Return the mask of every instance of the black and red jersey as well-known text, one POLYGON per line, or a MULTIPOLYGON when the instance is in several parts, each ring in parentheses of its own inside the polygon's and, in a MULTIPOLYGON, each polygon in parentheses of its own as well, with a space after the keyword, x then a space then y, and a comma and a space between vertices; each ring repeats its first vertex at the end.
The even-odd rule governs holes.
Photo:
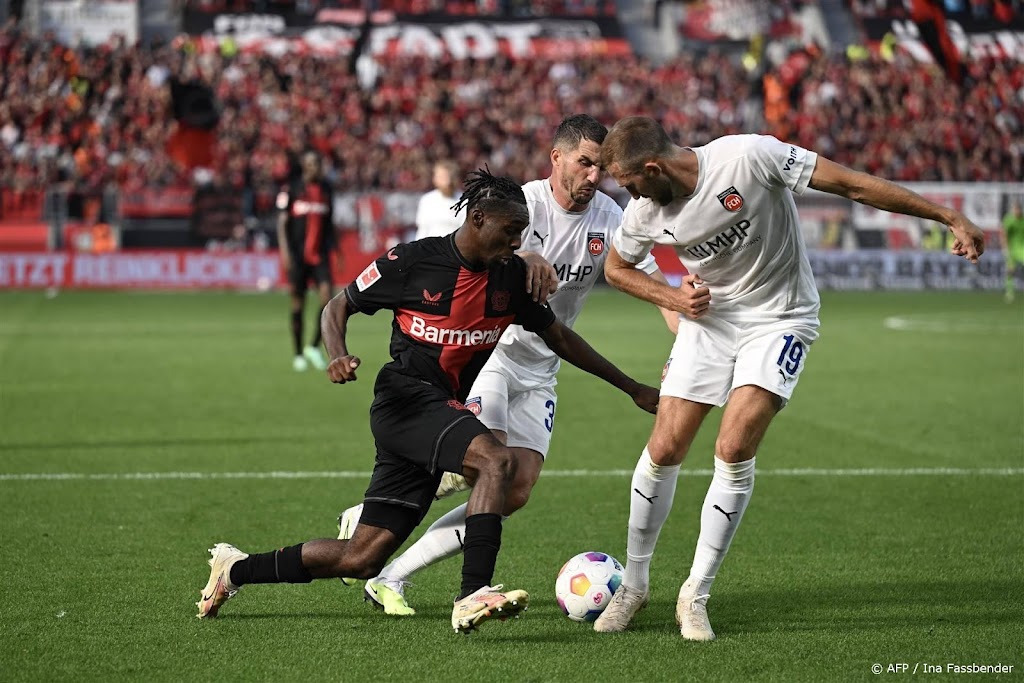
POLYGON ((473 267, 460 255, 452 234, 398 245, 369 265, 345 290, 351 307, 370 316, 382 308, 394 311, 393 329, 390 352, 393 359, 382 371, 391 371, 434 384, 462 402, 506 327, 515 324, 533 332, 543 331, 556 320, 549 306, 535 303, 526 292, 526 264, 518 257, 487 267, 473 267))
POLYGON ((300 179, 296 179, 280 190, 276 202, 277 208, 288 215, 286 233, 289 249, 293 257, 311 265, 326 263, 330 252, 336 243, 333 222, 333 199, 330 187, 326 182, 307 183, 300 179))

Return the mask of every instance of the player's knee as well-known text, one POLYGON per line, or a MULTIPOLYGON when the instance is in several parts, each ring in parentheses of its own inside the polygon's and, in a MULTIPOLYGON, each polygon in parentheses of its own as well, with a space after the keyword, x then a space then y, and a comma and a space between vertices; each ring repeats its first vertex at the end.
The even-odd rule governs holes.
POLYGON ((648 443, 647 449, 649 456, 654 463, 658 465, 674 465, 680 463, 686 455, 688 448, 688 444, 669 435, 653 435, 648 443))
POLYGON ((387 558, 374 548, 369 548, 354 546, 347 544, 343 554, 335 568, 336 576, 359 579, 369 579, 378 576, 385 565, 387 558))
POLYGON ((716 441, 715 453, 716 457, 726 462, 733 463, 746 461, 753 457, 756 449, 749 443, 739 436, 733 435, 720 435, 716 441))
POLYGON ((504 515, 510 515, 522 508, 528 503, 532 489, 532 485, 527 485, 517 480, 506 494, 505 505, 503 512, 504 515))
POLYGON ((499 445, 489 449, 482 461, 481 469, 481 476, 496 478, 503 482, 505 488, 511 487, 516 473, 516 461, 513 452, 508 448, 499 445))

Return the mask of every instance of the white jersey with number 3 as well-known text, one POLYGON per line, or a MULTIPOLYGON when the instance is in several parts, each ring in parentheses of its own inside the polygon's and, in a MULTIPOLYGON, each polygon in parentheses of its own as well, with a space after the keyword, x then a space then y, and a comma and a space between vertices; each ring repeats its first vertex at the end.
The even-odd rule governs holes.
MULTIPOLYGON (((530 225, 522 236, 521 250, 539 254, 555 267, 558 278, 558 289, 547 301, 560 322, 571 328, 578 317, 588 295, 602 272, 609 245, 614 237, 622 218, 622 209, 607 195, 597 191, 589 206, 581 213, 564 210, 555 199, 548 179, 530 181, 523 186, 530 216, 530 225)), ((526 331, 521 326, 509 326, 486 367, 509 373, 523 383, 541 386, 554 384, 561 360, 537 335, 526 331)), ((650 274, 658 270, 653 258, 648 257, 638 266, 650 274)))
POLYGON ((765 322, 789 318, 816 319, 820 301, 799 226, 792 192, 801 193, 807 188, 818 157, 815 153, 768 136, 738 135, 721 137, 704 146, 691 149, 698 157, 698 182, 693 194, 663 206, 647 198, 630 201, 614 244, 622 259, 634 263, 641 262, 655 244, 672 245, 685 269, 703 279, 712 294, 708 314, 735 322, 765 322))

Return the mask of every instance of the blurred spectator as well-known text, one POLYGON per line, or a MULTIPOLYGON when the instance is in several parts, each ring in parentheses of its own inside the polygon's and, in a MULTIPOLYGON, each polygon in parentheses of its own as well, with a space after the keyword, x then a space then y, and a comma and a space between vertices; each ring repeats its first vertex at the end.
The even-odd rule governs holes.
POLYGON ((458 168, 456 164, 450 160, 444 160, 434 163, 432 181, 435 188, 421 197, 417 207, 415 239, 444 236, 453 232, 461 226, 464 216, 453 212, 452 207, 461 196, 458 168))
POLYGON ((778 104, 778 87, 786 92, 786 104, 769 120, 768 133, 818 151, 842 164, 899 181, 1019 181, 1024 175, 1024 64, 986 59, 968 63, 964 87, 950 82, 936 66, 915 62, 903 53, 895 53, 892 65, 875 55, 859 61, 797 52, 765 77, 773 103, 778 104))
POLYGON ((729 133, 768 132, 822 152, 844 164, 899 180, 1018 181, 1024 174, 1024 63, 988 59, 967 64, 964 87, 949 83, 939 71, 896 53, 892 65, 872 56, 860 63, 799 51, 765 75, 770 84, 766 128, 748 115, 748 73, 732 58, 713 52, 699 56, 690 53, 657 67, 636 56, 514 59, 502 55, 488 60, 375 56, 375 86, 364 91, 346 58, 288 53, 276 56, 201 50, 187 39, 151 48, 113 43, 99 47, 70 49, 49 39, 29 40, 7 27, 0 32, 0 211, 40 211, 42 190, 59 182, 73 196, 98 198, 115 185, 127 190, 193 187, 197 177, 217 175, 220 191, 239 198, 243 218, 273 215, 276 192, 289 178, 290 163, 306 148, 319 152, 327 181, 334 189, 426 191, 431 185, 433 159, 451 158, 460 169, 491 165, 520 180, 543 175, 549 165, 546 136, 568 112, 586 111, 607 124, 627 115, 644 114, 660 118, 672 136, 699 144, 729 133), (167 142, 174 130, 169 83, 178 81, 210 88, 219 105, 220 120, 206 171, 186 172, 167 155, 167 142))

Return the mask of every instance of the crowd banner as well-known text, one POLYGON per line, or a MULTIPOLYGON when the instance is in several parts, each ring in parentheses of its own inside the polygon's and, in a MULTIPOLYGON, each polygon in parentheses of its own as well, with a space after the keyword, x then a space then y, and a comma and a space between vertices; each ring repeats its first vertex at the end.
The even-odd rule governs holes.
MULTIPOLYGON (((864 249, 852 251, 836 251, 810 250, 808 255, 818 290, 1002 290, 1005 282, 1006 264, 1000 252, 985 254, 976 266, 961 257, 939 251, 864 249)), ((671 248, 660 246, 653 251, 660 269, 673 286, 679 285, 685 271, 671 248)), ((1024 289, 1024 278, 1017 276, 1016 283, 1017 289, 1024 289)))
POLYGON ((517 58, 532 57, 572 58, 587 55, 625 55, 633 52, 619 22, 613 17, 512 19, 494 20, 476 18, 433 20, 427 17, 395 15, 389 12, 374 12, 369 15, 359 10, 327 9, 307 14, 297 12, 293 6, 282 7, 280 11, 252 14, 213 13, 187 8, 183 20, 184 31, 199 38, 200 47, 218 50, 222 40, 231 39, 242 52, 278 54, 287 52, 310 53, 335 56, 351 54, 364 29, 370 30, 363 44, 369 55, 442 57, 485 59, 501 54, 517 58))
MULTIPOLYGON (((977 19, 964 12, 946 20, 948 34, 960 53, 964 58, 979 59, 989 57, 1014 60, 1024 63, 1024 16, 1019 16, 1006 23, 991 19, 977 19)), ((933 62, 933 58, 920 33, 917 24, 908 18, 872 17, 861 20, 867 37, 872 42, 880 41, 887 33, 892 33, 900 46, 920 62, 933 62)))
POLYGON ((87 45, 102 45, 115 36, 121 36, 129 45, 137 42, 139 35, 139 2, 135 0, 42 0, 39 4, 39 28, 41 32, 52 32, 61 43, 72 45, 83 43, 87 45))
POLYGON ((226 288, 235 289, 268 289, 279 284, 283 277, 277 253, 241 253, 162 250, 158 251, 130 251, 102 254, 66 252, 26 252, 0 253, 0 288, 168 289, 226 288))
POLYGON ((122 216, 126 218, 157 218, 168 217, 187 218, 192 216, 195 190, 189 186, 172 186, 164 188, 144 188, 122 191, 120 197, 120 211, 122 216))

